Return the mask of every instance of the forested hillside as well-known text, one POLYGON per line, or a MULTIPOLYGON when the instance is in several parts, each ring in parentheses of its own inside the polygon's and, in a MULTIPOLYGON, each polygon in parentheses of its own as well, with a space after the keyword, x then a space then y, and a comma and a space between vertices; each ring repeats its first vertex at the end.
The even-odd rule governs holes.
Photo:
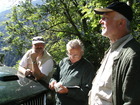
MULTIPOLYGON (((3 23, 8 20, 10 19, 6 16, 12 12, 12 8, 10 9, 8 9, 4 11, 0 12, 0 55, 3 55, 4 53, 4 59, 3 63, 8 66, 14 66, 18 60, 23 56, 15 53, 17 52, 14 50, 12 51, 5 48, 8 46, 10 45, 6 43, 10 43, 9 42, 5 42, 3 38, 10 36, 7 34, 6 26, 7 25, 3 23)), ((40 0, 35 0, 31 3, 35 6, 35 5, 39 5, 40 3, 40 6, 43 2, 40 0)), ((17 49, 15 48, 13 47, 13 49, 17 49)), ((0 59, 2 59, 1 57, 0 59)))

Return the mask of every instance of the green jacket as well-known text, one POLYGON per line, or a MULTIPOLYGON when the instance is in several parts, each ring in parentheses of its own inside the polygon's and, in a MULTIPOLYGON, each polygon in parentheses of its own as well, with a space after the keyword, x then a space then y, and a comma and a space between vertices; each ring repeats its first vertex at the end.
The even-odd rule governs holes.
POLYGON ((93 66, 90 62, 83 58, 77 62, 73 64, 71 64, 69 58, 64 58, 61 62, 60 60, 59 66, 55 73, 54 74, 52 79, 50 80, 56 80, 57 82, 61 81, 62 82, 64 86, 77 86, 81 87, 76 89, 70 88, 68 88, 69 90, 68 94, 57 94, 56 99, 56 105, 87 105, 88 97, 88 93, 91 88, 91 84, 93 79, 95 75, 95 71, 93 66))
POLYGON ((112 77, 112 82, 113 105, 139 105, 140 103, 140 44, 133 39, 127 43, 123 48, 120 53, 117 57, 115 57, 113 66, 112 77))

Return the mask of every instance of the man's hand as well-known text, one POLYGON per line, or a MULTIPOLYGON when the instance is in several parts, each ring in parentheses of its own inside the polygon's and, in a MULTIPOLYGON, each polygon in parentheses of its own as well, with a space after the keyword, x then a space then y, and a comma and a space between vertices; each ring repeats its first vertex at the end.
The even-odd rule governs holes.
POLYGON ((32 71, 29 69, 26 70, 24 75, 27 76, 32 75, 32 71))
POLYGON ((68 93, 68 91, 67 87, 66 87, 62 85, 59 87, 62 88, 58 91, 57 92, 57 93, 64 94, 68 93))
POLYGON ((67 87, 63 86, 61 82, 56 82, 55 80, 53 81, 49 84, 49 88, 52 90, 56 89, 55 90, 56 92, 61 94, 65 94, 69 92, 68 91, 67 87))
POLYGON ((38 54, 39 53, 32 52, 30 56, 31 56, 32 61, 36 61, 38 54))
POLYGON ((49 88, 52 90, 54 90, 54 86, 57 82, 56 81, 52 81, 49 85, 49 88))

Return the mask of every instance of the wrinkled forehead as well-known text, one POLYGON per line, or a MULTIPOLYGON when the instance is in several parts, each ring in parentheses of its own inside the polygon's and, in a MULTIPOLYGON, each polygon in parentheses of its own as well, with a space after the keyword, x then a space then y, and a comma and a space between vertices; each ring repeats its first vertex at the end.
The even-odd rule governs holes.
POLYGON ((101 18, 105 18, 104 17, 108 19, 114 19, 116 16, 116 18, 119 17, 119 13, 118 13, 114 11, 110 12, 107 12, 103 14, 102 14, 101 18))
POLYGON ((74 54, 83 52, 84 51, 80 48, 82 47, 78 47, 76 48, 68 48, 67 51, 69 53, 74 54))

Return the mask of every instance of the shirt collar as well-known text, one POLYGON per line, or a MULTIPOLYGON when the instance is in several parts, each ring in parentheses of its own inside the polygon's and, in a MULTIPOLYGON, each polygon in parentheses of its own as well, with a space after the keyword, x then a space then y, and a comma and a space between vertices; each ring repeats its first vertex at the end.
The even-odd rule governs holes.
POLYGON ((114 43, 110 43, 111 47, 111 52, 112 52, 118 48, 121 44, 129 38, 130 34, 129 34, 127 35, 126 35, 120 39, 118 40, 114 43))
POLYGON ((74 65, 82 61, 83 57, 80 57, 82 58, 78 61, 74 63, 71 63, 70 58, 69 60, 69 56, 67 59, 70 65, 74 65))

